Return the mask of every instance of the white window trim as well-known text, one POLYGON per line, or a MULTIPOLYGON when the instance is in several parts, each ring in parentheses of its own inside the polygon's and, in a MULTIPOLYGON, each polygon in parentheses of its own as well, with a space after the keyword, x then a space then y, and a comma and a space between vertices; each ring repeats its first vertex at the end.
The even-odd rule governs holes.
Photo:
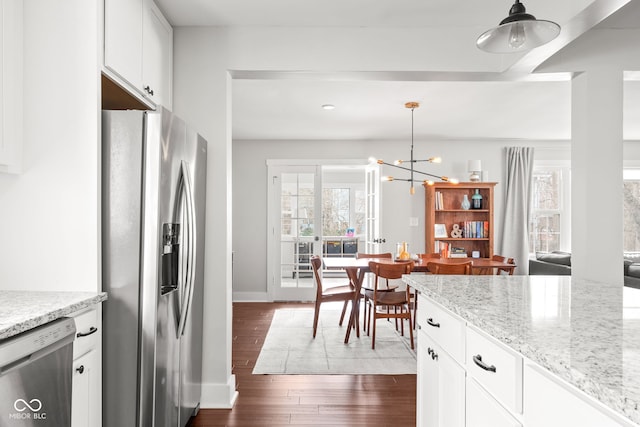
POLYGON ((534 170, 539 169, 560 169, 562 174, 561 178, 560 209, 556 210, 538 210, 541 212, 560 212, 561 223, 560 221, 561 232, 560 237, 559 250, 569 252, 571 251, 571 162, 568 160, 534 160, 534 170))

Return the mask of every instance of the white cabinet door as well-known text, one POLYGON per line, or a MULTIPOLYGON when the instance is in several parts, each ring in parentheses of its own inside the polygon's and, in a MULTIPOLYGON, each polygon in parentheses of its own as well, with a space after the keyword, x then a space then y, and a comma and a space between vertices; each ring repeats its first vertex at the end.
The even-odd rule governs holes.
POLYGON ((23 0, 0 0, 0 172, 17 173, 21 171, 22 157, 23 99, 23 0))
POLYGON ((100 427, 102 415, 101 408, 101 320, 99 309, 90 309, 73 314, 76 327, 76 336, 73 349, 74 354, 72 392, 72 427, 100 427))
POLYGON ((586 395, 578 397, 581 392, 575 391, 570 391, 569 387, 561 385, 561 380, 552 379, 552 374, 547 373, 533 365, 525 365, 524 372, 524 420, 527 427, 560 427, 569 426, 592 427, 619 427, 632 425, 622 420, 612 418, 617 416, 612 413, 607 415, 603 412, 609 409, 604 407, 598 402, 587 402, 586 395))
POLYGON ((422 427, 464 427, 465 423, 465 370, 455 362, 451 356, 440 348, 434 341, 420 330, 418 341, 418 372, 417 409, 417 426, 422 427))
POLYGON ((97 427, 101 426, 100 396, 100 367, 99 350, 93 349, 74 361, 73 366, 72 397, 72 427, 97 427))
POLYGON ((104 18, 105 24, 104 33, 104 65, 139 91, 142 87, 142 26, 143 0, 104 0, 104 18))
POLYGON ((171 110, 172 106, 172 89, 173 29, 152 0, 146 0, 143 16, 143 46, 142 85, 143 95, 171 110))
MULTIPOLYGON (((467 395, 466 410, 466 416, 467 418, 466 427, 521 427, 522 425, 503 407, 491 396, 471 377, 467 377, 466 391, 467 395)), ((579 425, 577 424, 566 424, 569 425, 579 425)))

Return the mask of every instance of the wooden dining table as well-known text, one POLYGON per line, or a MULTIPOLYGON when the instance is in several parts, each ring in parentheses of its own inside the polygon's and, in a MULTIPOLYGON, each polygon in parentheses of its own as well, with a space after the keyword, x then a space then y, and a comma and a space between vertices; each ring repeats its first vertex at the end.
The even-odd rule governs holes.
MULTIPOLYGON (((350 282, 356 290, 345 338, 344 342, 348 344, 350 337, 351 329, 356 329, 356 337, 360 338, 359 319, 359 305, 363 281, 366 273, 370 272, 369 263, 371 261, 383 263, 388 263, 403 262, 390 259, 376 258, 332 257, 323 257, 323 262, 326 269, 331 270, 344 270, 350 282)), ((470 261, 472 261, 472 274, 491 274, 498 268, 510 270, 514 269, 516 265, 505 262, 497 261, 487 258, 436 258, 432 259, 424 259, 413 260, 414 264, 412 272, 422 272, 428 274, 432 274, 428 271, 427 264, 430 262, 435 262, 452 264, 470 261)))

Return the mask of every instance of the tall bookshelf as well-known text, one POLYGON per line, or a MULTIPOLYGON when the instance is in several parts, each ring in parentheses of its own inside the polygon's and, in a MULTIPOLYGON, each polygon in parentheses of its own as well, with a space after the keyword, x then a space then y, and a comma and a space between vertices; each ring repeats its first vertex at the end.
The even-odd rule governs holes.
POLYGON ((494 241, 494 222, 493 207, 495 182, 467 182, 456 184, 441 182, 430 186, 425 184, 426 195, 425 200, 425 253, 440 252, 439 248, 447 244, 451 247, 463 248, 470 258, 473 251, 479 251, 481 258, 489 258, 493 255, 494 241), (471 203, 471 197, 477 188, 483 199, 482 209, 463 209, 462 204, 465 193, 471 203), (454 223, 464 230, 466 224, 467 232, 461 238, 451 237, 454 223), (435 224, 444 224, 448 237, 435 237, 435 224), (441 203, 435 204, 439 193, 443 194, 440 199, 441 203), (482 233, 478 234, 478 223, 482 224, 482 233), (471 224, 476 226, 475 233, 472 233, 471 224))

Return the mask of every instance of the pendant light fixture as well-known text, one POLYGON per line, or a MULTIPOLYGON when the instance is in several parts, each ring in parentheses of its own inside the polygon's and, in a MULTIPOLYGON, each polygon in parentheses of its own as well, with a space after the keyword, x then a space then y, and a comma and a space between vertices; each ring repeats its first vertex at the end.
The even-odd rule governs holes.
POLYGON ((419 102, 405 102, 405 108, 411 109, 411 143, 410 160, 396 160, 393 164, 385 162, 381 159, 376 160, 377 163, 381 165, 385 165, 411 172, 409 178, 395 178, 392 176, 383 176, 381 181, 406 181, 410 183, 410 193, 411 195, 415 194, 414 182, 418 182, 430 185, 434 184, 434 180, 423 180, 414 178, 415 174, 423 175, 438 179, 447 182, 455 184, 459 183, 457 179, 437 175, 417 170, 414 168, 414 164, 420 162, 441 163, 442 159, 439 157, 432 157, 422 160, 414 159, 414 110, 419 107, 419 102), (406 163, 409 163, 409 167, 401 166, 406 163))
POLYGON ((524 5, 518 0, 516 0, 509 12, 509 16, 501 21, 498 26, 487 31, 480 35, 476 43, 479 49, 492 53, 510 53, 527 51, 550 42, 558 36, 560 32, 560 27, 557 23, 546 20, 538 20, 532 15, 527 13, 524 5))

